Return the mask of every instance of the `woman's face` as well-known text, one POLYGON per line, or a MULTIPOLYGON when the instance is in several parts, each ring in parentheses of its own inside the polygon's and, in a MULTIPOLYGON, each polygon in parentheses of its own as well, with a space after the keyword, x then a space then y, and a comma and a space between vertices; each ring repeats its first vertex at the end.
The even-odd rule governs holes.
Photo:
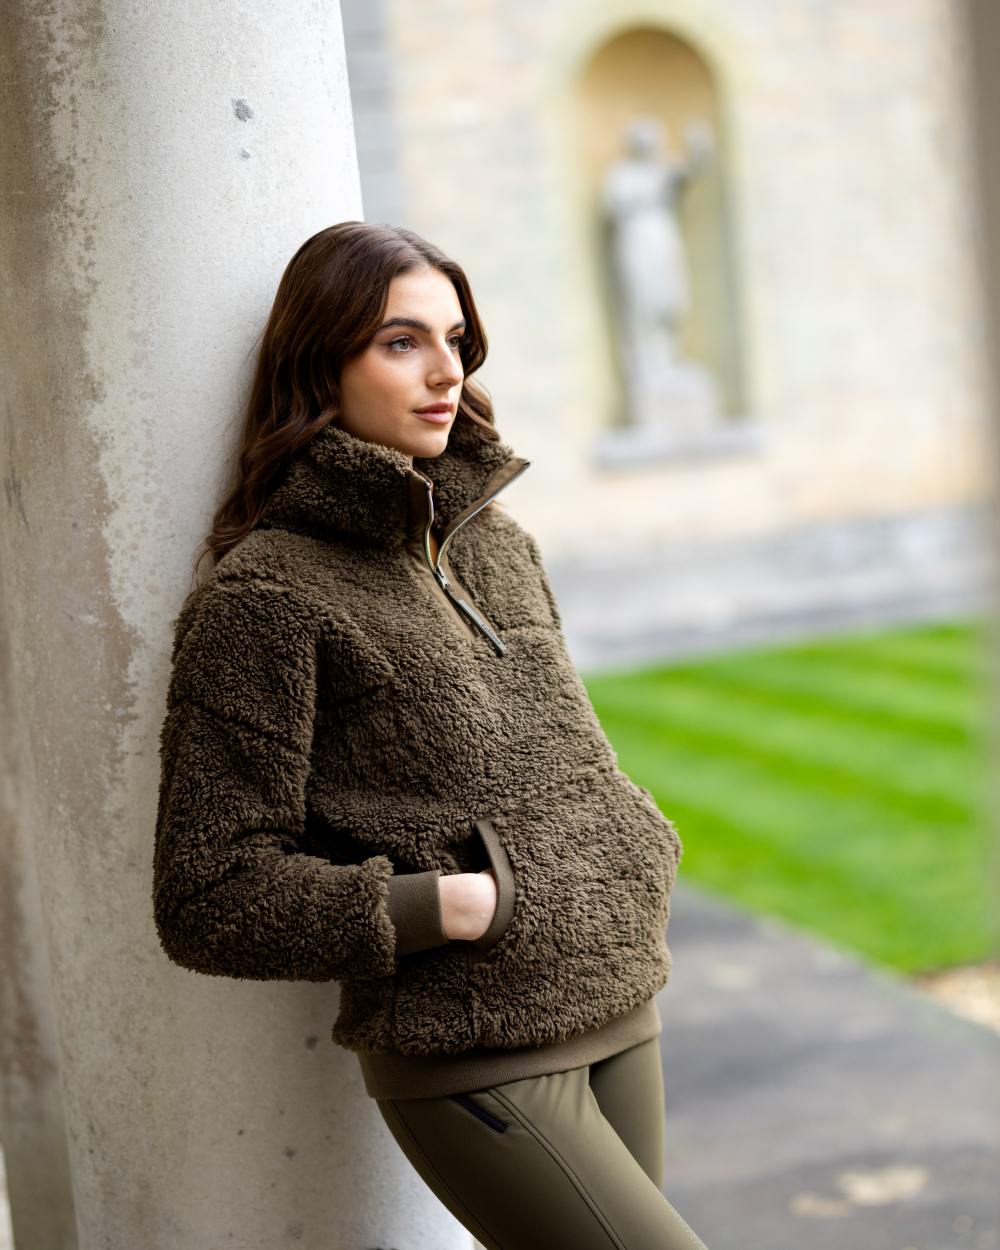
POLYGON ((337 424, 354 436, 395 448, 409 457, 435 457, 444 452, 455 417, 465 372, 458 347, 466 325, 453 283, 437 269, 426 267, 396 276, 390 284, 384 321, 364 352, 343 366, 340 381, 342 411, 337 424), (438 404, 450 405, 450 411, 433 422, 417 414, 416 410, 438 404))

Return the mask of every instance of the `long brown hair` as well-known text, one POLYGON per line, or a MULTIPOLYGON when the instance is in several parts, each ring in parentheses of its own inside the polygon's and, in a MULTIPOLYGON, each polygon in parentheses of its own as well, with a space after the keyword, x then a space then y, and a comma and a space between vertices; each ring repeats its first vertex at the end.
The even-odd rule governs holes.
POLYGON ((486 359, 488 345, 463 268, 416 232, 382 223, 345 221, 319 231, 303 243, 289 261, 280 280, 267 322, 259 338, 252 384, 244 412, 241 448, 235 467, 235 483, 213 517, 212 528, 195 563, 194 576, 207 553, 215 564, 255 526, 292 456, 340 413, 339 379, 343 365, 366 349, 383 319, 391 280, 397 275, 428 265, 442 271, 453 283, 467 324, 459 348, 465 375, 456 420, 464 416, 487 429, 496 431, 490 396, 470 377, 486 359))

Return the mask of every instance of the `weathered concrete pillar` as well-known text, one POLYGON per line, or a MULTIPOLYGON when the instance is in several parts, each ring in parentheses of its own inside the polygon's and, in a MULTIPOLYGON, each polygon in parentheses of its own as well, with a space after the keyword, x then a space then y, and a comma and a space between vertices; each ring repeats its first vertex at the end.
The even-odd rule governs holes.
MULTIPOLYGON (((1000 11, 986 0, 963 0, 962 11, 969 69, 967 102, 970 114, 975 174, 976 208, 974 217, 978 267, 984 286, 984 305, 988 321, 987 362, 993 414, 992 441, 995 480, 1000 482, 1000 144, 995 123, 1000 113, 1000 86, 994 69, 1000 50, 1000 11)), ((994 895, 1000 901, 1000 771, 995 766, 991 773, 992 802, 987 803, 993 831, 991 867, 994 895)), ((994 519, 991 554, 992 564, 990 619, 995 649, 1000 639, 1000 532, 994 519)), ((990 670, 994 752, 1000 742, 1000 666, 994 664, 990 670)), ((1000 934, 995 927, 993 959, 1000 959, 1000 934)))
POLYGON ((251 352, 284 263, 307 236, 333 221, 362 216, 338 4, 308 4, 10 0, 0 19, 0 77, 2 448, 5 517, 0 544, 4 623, 0 693, 4 723, 2 774, 3 1133, 17 1246, 35 1250, 214 1250, 292 1245, 317 1250, 468 1247, 471 1239, 416 1176, 364 1093, 355 1059, 329 1040, 339 992, 335 985, 240 982, 199 976, 170 964, 158 947, 151 914, 151 867, 161 718, 169 661, 170 622, 189 585, 192 555, 211 522, 237 433, 235 421, 251 352))

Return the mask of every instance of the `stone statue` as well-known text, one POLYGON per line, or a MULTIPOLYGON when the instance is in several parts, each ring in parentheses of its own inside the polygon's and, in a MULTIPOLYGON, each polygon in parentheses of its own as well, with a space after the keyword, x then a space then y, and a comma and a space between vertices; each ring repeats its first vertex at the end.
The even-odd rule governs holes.
POLYGON ((678 341, 690 307, 689 281, 683 240, 675 214, 680 194, 709 161, 715 144, 707 121, 691 121, 684 128, 687 156, 678 162, 662 153, 663 124, 653 116, 638 116, 626 127, 626 155, 608 167, 601 189, 601 202, 609 239, 609 260, 619 355, 626 389, 625 431, 634 435, 683 433, 718 422, 719 407, 716 386, 710 374, 696 363, 680 359, 678 341))

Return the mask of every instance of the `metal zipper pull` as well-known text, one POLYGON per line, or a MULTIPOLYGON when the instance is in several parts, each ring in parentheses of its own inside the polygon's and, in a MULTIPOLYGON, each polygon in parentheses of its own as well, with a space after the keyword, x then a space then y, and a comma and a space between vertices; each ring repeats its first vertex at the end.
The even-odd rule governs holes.
POLYGON ((506 653, 506 646, 490 627, 475 607, 453 590, 451 583, 442 569, 435 567, 434 574, 451 601, 463 612, 493 645, 498 654, 502 655, 506 653))
POLYGON ((499 655, 505 654, 507 649, 503 642, 487 624, 475 608, 465 600, 448 590, 449 595, 456 604, 473 622, 490 642, 499 655))

